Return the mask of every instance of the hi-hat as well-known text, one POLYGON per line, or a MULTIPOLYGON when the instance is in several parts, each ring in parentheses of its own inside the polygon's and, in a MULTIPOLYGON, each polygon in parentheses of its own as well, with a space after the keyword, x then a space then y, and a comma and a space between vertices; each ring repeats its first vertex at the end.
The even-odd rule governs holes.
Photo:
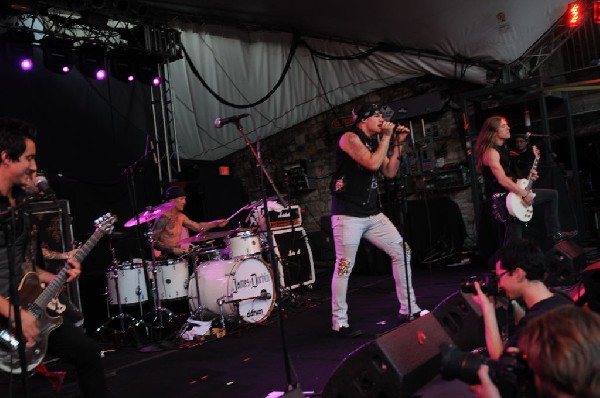
POLYGON ((204 232, 201 232, 193 236, 184 239, 176 243, 179 245, 204 241, 223 238, 231 234, 234 230, 230 230, 226 231, 204 232))
POLYGON ((164 214, 175 206, 175 202, 167 202, 162 204, 161 204, 147 209, 136 217, 129 220, 123 225, 126 227, 131 227, 137 225, 139 220, 139 224, 145 223, 153 220, 159 217, 164 214))

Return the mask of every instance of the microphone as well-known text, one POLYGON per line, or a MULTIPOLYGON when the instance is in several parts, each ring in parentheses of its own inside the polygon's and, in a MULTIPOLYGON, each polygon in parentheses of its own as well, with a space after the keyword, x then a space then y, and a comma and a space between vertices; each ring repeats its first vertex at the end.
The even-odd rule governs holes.
POLYGON ((241 119, 249 116, 249 114, 248 113, 245 113, 241 114, 224 118, 217 118, 214 122, 215 127, 220 128, 225 125, 231 123, 236 123, 241 119))
POLYGON ((271 294, 264 290, 262 290, 260 295, 259 298, 259 299, 264 300, 268 300, 272 298, 271 294))
POLYGON ((42 193, 47 195, 54 196, 54 192, 50 186, 45 176, 41 175, 37 175, 39 176, 36 176, 33 182, 37 189, 42 193))

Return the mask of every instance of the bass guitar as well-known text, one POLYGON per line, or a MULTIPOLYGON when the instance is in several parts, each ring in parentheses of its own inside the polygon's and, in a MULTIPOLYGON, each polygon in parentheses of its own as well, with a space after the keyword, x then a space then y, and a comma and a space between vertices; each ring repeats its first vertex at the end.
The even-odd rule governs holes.
MULTIPOLYGON (((50 301, 58 295, 68 278, 68 272, 72 267, 68 262, 44 290, 41 286, 38 274, 34 272, 27 273, 20 281, 18 291, 21 307, 27 309, 39 322, 39 328, 40 332, 34 344, 26 347, 25 352, 26 368, 28 372, 32 371, 43 359, 46 353, 49 333, 59 327, 62 323, 62 317, 51 317, 45 312, 50 301)), ((21 364, 18 351, 19 344, 15 335, 11 333, 9 324, 6 319, 0 319, 0 370, 14 374, 21 374, 21 364)), ((76 262, 81 262, 104 235, 112 232, 116 217, 108 213, 95 221, 96 228, 94 232, 73 257, 76 262)))
MULTIPOLYGON (((524 203, 522 197, 510 191, 506 197, 506 206, 509 214, 521 221, 526 222, 530 221, 533 215, 533 205, 528 205, 524 203)), ((532 149, 535 155, 535 158, 528 178, 520 179, 515 182, 521 188, 530 192, 533 184, 532 172, 536 170, 540 159, 540 150, 534 145, 532 149)))

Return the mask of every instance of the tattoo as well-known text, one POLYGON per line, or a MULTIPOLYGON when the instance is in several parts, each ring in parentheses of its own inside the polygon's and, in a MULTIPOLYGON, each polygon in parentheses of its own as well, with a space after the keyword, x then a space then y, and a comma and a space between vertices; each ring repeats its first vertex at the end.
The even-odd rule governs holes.
POLYGON ((350 262, 348 258, 342 258, 338 263, 337 270, 338 276, 345 276, 349 275, 350 271, 350 262))

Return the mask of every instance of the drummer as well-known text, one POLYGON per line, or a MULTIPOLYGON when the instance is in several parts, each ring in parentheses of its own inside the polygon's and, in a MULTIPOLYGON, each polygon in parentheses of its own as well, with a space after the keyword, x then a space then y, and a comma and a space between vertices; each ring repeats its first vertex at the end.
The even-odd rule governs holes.
POLYGON ((198 233, 202 233, 218 227, 224 227, 228 224, 228 220, 224 219, 216 220, 208 222, 196 222, 189 219, 183 212, 186 202, 186 193, 184 188, 179 186, 173 186, 168 188, 165 194, 165 200, 174 203, 173 207, 157 219, 153 227, 153 233, 155 254, 163 259, 170 258, 178 258, 188 253, 188 248, 178 244, 178 242, 189 236, 188 228, 198 233))

